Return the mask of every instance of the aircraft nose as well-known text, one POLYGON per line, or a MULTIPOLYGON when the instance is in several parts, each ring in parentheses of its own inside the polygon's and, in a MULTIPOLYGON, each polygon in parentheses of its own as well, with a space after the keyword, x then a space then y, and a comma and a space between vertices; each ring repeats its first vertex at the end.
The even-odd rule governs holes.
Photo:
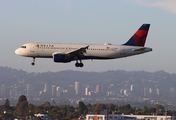
POLYGON ((15 50, 15 54, 19 55, 20 53, 20 52, 19 48, 15 50))

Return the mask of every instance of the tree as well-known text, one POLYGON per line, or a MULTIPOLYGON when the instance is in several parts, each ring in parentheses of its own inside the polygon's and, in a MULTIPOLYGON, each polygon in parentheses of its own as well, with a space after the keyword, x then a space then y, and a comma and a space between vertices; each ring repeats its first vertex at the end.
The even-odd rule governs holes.
POLYGON ((34 113, 38 114, 39 113, 43 113, 44 112, 43 109, 44 109, 43 106, 36 106, 34 110, 34 113))
POLYGON ((144 115, 149 114, 149 111, 147 106, 144 106, 142 110, 142 114, 144 115))
POLYGON ((132 109, 130 104, 126 104, 128 105, 120 106, 119 107, 119 111, 125 114, 129 114, 133 113, 134 110, 132 109))
POLYGON ((164 106, 163 106, 159 104, 155 105, 155 107, 157 111, 160 110, 164 111, 165 110, 164 106))
POLYGON ((112 111, 115 111, 115 105, 113 104, 106 104, 106 108, 108 109, 108 113, 112 113, 112 111))
POLYGON ((91 104, 87 104, 87 108, 90 113, 92 109, 92 105, 91 104))
POLYGON ((27 99, 25 95, 21 95, 18 100, 17 106, 16 107, 16 111, 15 112, 17 116, 23 117, 27 115, 28 115, 29 112, 27 99))
POLYGON ((8 99, 5 100, 5 105, 4 103, 5 110, 8 110, 10 107, 10 103, 8 99))
POLYGON ((72 120, 74 117, 74 115, 72 114, 67 114, 67 116, 65 118, 69 119, 67 120, 72 120))
POLYGON ((79 103, 78 110, 78 111, 80 115, 83 114, 84 114, 84 115, 88 112, 87 107, 84 103, 80 101, 79 103))
POLYGON ((156 108, 152 107, 151 106, 148 110, 150 114, 155 114, 156 112, 156 108))
POLYGON ((67 105, 61 105, 59 108, 63 118, 66 117, 67 113, 68 112, 69 112, 67 109, 67 105))
POLYGON ((45 102, 43 105, 44 111, 48 113, 48 111, 49 111, 51 106, 50 102, 46 101, 48 102, 45 102))
POLYGON ((55 119, 62 118, 63 117, 61 112, 59 111, 58 106, 54 106, 54 108, 53 106, 49 112, 49 115, 53 116, 55 119))
POLYGON ((101 113, 105 108, 106 110, 106 105, 104 104, 96 104, 94 108, 94 112, 101 113))
POLYGON ((164 114, 162 113, 166 111, 165 110, 164 106, 163 106, 159 104, 155 105, 155 106, 157 114, 164 114))
POLYGON ((27 101, 27 99, 25 95, 21 95, 18 100, 18 103, 25 101, 27 101))
POLYGON ((19 116, 23 116, 24 117, 28 115, 29 111, 28 106, 28 102, 26 101, 22 101, 24 102, 19 103, 16 109, 16 113, 17 112, 19 116))
POLYGON ((29 116, 33 116, 34 114, 35 106, 32 104, 28 104, 29 115, 28 113, 29 116))

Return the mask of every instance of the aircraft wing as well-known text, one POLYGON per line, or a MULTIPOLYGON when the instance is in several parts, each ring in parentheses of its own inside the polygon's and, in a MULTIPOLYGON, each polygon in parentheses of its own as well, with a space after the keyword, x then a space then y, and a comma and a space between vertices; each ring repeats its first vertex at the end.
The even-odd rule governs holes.
POLYGON ((79 48, 80 49, 74 49, 76 50, 69 51, 64 54, 66 54, 70 56, 79 56, 84 54, 85 52, 86 54, 86 49, 88 49, 89 45, 87 45, 87 46, 79 48))

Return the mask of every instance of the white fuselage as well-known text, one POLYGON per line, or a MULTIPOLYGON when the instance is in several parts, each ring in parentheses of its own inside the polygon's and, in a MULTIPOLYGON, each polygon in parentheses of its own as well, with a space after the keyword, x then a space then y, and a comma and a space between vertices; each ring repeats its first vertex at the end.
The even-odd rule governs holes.
MULTIPOLYGON (((75 50, 83 47, 88 46, 85 53, 84 52, 83 56, 82 60, 87 59, 112 59, 130 56, 140 54, 151 51, 153 50, 151 48, 136 46, 115 45, 107 44, 102 45, 98 44, 77 44, 53 43, 48 43, 38 42, 36 43, 29 43, 22 45, 22 47, 17 49, 15 52, 18 55, 27 57, 40 58, 53 58, 53 54, 65 54, 75 50)), ((75 59, 72 60, 76 60, 76 57, 75 59)))

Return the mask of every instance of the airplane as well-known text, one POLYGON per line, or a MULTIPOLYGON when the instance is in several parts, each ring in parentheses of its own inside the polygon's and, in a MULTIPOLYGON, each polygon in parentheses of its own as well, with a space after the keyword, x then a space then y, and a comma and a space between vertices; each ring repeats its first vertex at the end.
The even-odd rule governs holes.
POLYGON ((31 65, 35 65, 35 58, 52 58, 54 62, 61 63, 65 63, 73 61, 76 61, 75 66, 78 67, 83 67, 84 65, 81 60, 85 60, 92 59, 90 60, 97 59, 101 60, 114 59, 121 58, 136 55, 141 54, 152 51, 152 48, 146 47, 144 47, 145 43, 148 33, 150 25, 151 24, 143 24, 133 35, 127 42, 121 45, 113 45, 109 43, 99 44, 75 44, 55 43, 39 42, 27 43, 23 45, 19 48, 15 50, 15 53, 20 56, 28 57, 32 57, 33 59, 31 65))

